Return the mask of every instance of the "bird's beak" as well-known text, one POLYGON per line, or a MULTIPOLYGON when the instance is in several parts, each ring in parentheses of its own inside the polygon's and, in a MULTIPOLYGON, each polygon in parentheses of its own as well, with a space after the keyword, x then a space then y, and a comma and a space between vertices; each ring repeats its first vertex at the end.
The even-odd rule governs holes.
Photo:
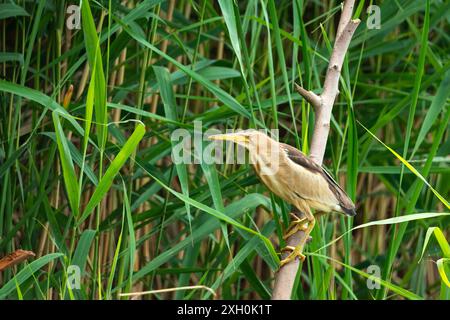
POLYGON ((248 143, 249 141, 248 137, 245 136, 239 133, 231 133, 227 134, 222 134, 212 135, 207 138, 210 140, 222 140, 231 141, 236 143, 240 143, 245 142, 243 143, 248 143))

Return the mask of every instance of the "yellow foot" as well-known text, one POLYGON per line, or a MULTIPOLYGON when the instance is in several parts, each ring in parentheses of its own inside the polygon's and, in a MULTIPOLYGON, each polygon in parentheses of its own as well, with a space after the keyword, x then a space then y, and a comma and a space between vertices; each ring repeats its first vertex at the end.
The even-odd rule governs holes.
POLYGON ((283 237, 284 240, 288 239, 291 236, 299 231, 306 231, 308 227, 307 225, 308 221, 308 219, 304 218, 299 218, 295 215, 291 213, 291 214, 295 219, 296 220, 292 221, 287 231, 283 237))
POLYGON ((287 246, 281 250, 282 252, 287 251, 291 251, 290 253, 285 259, 281 260, 280 264, 280 268, 284 266, 286 264, 298 258, 302 261, 304 261, 306 257, 302 253, 300 248, 299 247, 287 246))

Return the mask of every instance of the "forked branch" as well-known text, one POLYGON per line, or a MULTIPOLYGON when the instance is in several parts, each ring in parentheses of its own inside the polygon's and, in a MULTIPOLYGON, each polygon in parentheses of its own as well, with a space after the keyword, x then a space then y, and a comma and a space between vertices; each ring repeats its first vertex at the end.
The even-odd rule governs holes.
MULTIPOLYGON (((360 19, 352 20, 354 0, 346 0, 341 14, 335 41, 326 74, 322 93, 318 95, 295 84, 296 89, 301 96, 312 105, 315 112, 315 121, 310 150, 310 158, 321 166, 323 160, 330 127, 330 120, 335 99, 339 91, 338 88, 340 75, 344 59, 352 37, 360 22, 360 19)), ((300 263, 296 258, 295 260, 281 267, 276 275, 274 288, 272 298, 285 300, 290 299, 292 290, 300 263)), ((302 231, 299 231, 287 239, 287 244, 294 247, 299 243, 303 242, 309 235, 302 231)))

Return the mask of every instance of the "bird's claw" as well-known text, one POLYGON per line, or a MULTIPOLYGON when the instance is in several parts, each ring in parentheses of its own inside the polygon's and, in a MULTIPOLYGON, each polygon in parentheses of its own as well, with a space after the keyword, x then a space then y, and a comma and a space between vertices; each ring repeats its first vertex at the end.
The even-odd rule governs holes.
POLYGON ((308 227, 307 225, 308 221, 306 218, 299 218, 294 215, 296 218, 296 220, 292 222, 291 223, 287 231, 283 237, 284 240, 286 240, 291 236, 299 231, 306 231, 308 227))
POLYGON ((287 257, 280 261, 280 268, 289 263, 293 261, 297 258, 299 258, 302 262, 305 260, 306 256, 302 254, 301 249, 300 247, 286 246, 280 251, 291 251, 287 257))

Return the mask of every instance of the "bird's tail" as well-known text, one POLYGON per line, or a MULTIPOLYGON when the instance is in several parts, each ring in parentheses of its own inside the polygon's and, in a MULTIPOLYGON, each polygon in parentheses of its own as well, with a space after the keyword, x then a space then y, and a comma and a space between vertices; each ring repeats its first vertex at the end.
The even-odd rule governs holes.
POLYGON ((341 212, 347 215, 352 217, 356 215, 357 213, 355 209, 355 207, 345 208, 347 207, 340 206, 342 210, 341 212))

